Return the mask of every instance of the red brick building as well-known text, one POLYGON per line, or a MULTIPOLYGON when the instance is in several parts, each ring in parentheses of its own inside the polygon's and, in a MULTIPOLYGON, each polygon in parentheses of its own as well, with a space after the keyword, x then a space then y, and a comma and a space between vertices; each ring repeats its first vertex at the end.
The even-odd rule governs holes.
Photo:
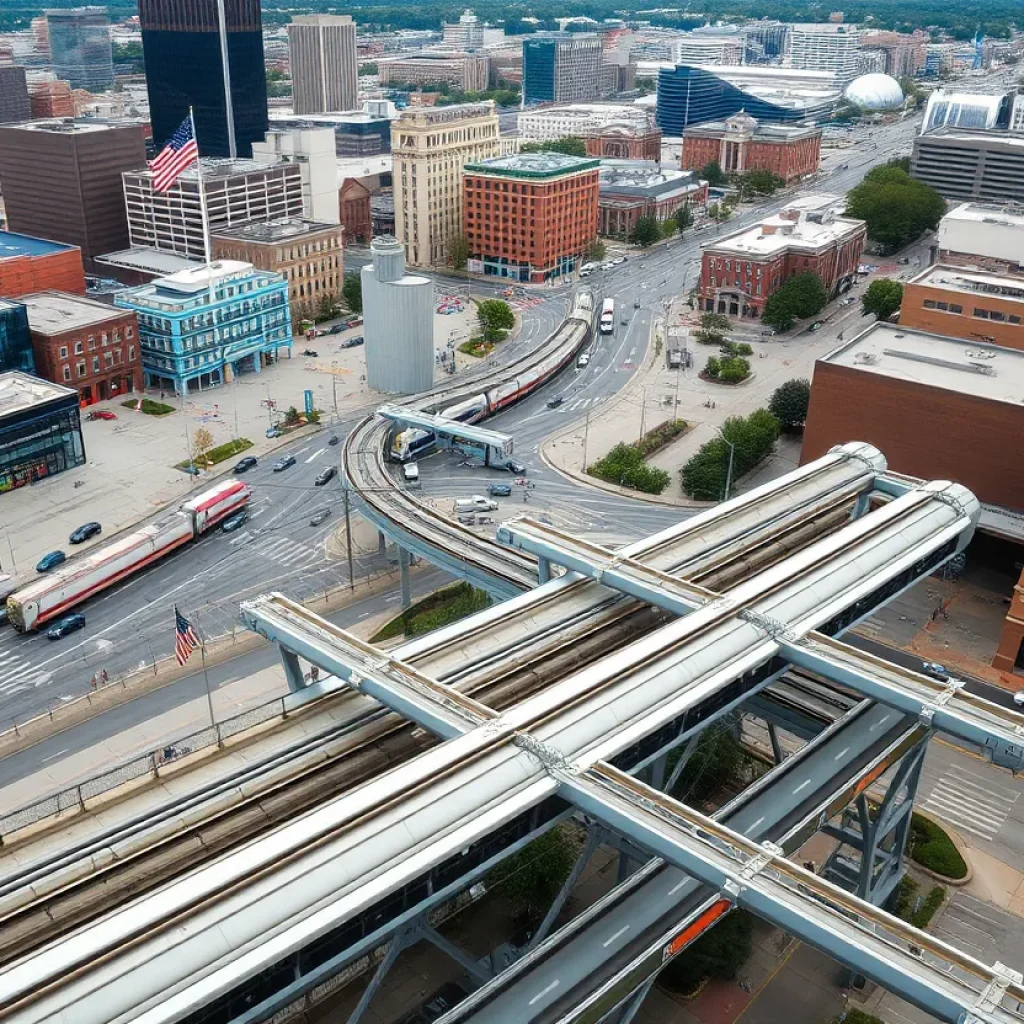
POLYGON ((702 246, 702 266, 699 291, 701 309, 733 316, 760 317, 766 301, 788 278, 810 270, 818 275, 830 295, 843 290, 853 281, 866 239, 865 222, 840 215, 836 209, 843 204, 837 196, 817 195, 794 200, 776 215, 750 228, 745 228, 702 246))
POLYGON ((600 161, 551 153, 533 153, 498 158, 465 166, 463 184, 463 231, 470 244, 471 268, 485 274, 537 282, 566 274, 577 267, 586 248, 597 232, 600 161))
POLYGON ((81 294, 85 294, 85 279, 81 249, 76 246, 42 239, 22 234, 0 231, 0 297, 15 298, 40 290, 53 289, 81 294))
POLYGON ((118 398, 143 389, 143 376, 135 313, 76 295, 57 291, 45 291, 21 298, 27 310, 37 375, 53 382, 77 389, 81 405, 118 398))
POLYGON ((613 123, 583 136, 588 156, 608 159, 661 161, 662 130, 655 128, 640 131, 634 123, 613 123))
POLYGON ((598 233, 605 237, 630 238, 640 217, 653 217, 662 222, 673 216, 681 206, 689 204, 695 222, 702 218, 707 199, 707 183, 699 179, 693 172, 683 171, 648 161, 629 161, 603 160, 600 170, 598 233))
POLYGON ((339 190, 339 202, 340 222, 343 228, 346 242, 369 243, 372 237, 371 216, 371 191, 357 179, 346 177, 339 190))
POLYGON ((698 170, 715 161, 727 173, 741 173, 752 170, 767 171, 789 183, 817 172, 820 166, 822 133, 820 128, 782 125, 762 125, 753 117, 741 111, 722 122, 709 122, 686 128, 683 135, 682 168, 698 170))
POLYGON ((68 82, 58 80, 37 82, 30 85, 29 95, 31 114, 34 119, 43 119, 71 117, 75 116, 72 92, 68 82))

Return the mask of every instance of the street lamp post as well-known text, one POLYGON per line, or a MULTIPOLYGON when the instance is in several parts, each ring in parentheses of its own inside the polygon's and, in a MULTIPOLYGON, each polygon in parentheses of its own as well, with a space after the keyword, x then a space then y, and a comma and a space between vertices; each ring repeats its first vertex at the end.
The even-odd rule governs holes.
POLYGON ((721 438, 729 446, 729 454, 727 468, 727 475, 724 494, 723 501, 727 501, 729 498, 731 487, 734 459, 735 443, 731 442, 727 439, 719 428, 716 428, 721 438))

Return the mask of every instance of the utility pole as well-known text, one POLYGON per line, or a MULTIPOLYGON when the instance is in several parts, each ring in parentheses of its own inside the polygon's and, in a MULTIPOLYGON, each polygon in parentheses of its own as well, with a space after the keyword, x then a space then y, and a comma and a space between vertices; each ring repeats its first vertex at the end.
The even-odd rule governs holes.
POLYGON ((333 401, 334 413, 336 420, 338 416, 337 391, 337 362, 336 360, 331 363, 332 369, 332 381, 333 401))
POLYGON ((728 501, 730 493, 733 468, 733 464, 735 444, 725 439, 723 434, 723 439, 729 447, 729 455, 727 469, 727 477, 725 487, 724 501, 728 501))
POLYGON ((344 483, 344 508, 347 550, 348 568, 350 580, 350 589, 355 590, 353 559, 351 530, 350 509, 350 496, 347 479, 344 483))
POLYGON ((588 407, 585 416, 585 424, 583 440, 582 460, 583 464, 581 468, 585 474, 587 467, 587 449, 589 428, 590 408, 588 407))
POLYGON ((644 434, 646 403, 646 391, 645 386, 641 386, 641 407, 640 428, 640 432, 638 440, 642 441, 644 434))

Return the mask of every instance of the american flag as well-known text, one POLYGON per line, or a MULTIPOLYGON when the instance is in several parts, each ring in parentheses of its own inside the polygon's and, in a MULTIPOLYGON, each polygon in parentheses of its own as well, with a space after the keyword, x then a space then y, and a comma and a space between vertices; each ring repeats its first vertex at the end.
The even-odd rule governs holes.
POLYGON ((184 666, 194 649, 200 645, 200 641, 192 625, 179 611, 175 605, 174 611, 176 620, 175 635, 175 653, 178 664, 184 666))
POLYGON ((152 184, 155 191, 166 192, 182 173, 198 158, 198 150, 191 115, 181 123, 161 152, 148 164, 153 174, 152 184))

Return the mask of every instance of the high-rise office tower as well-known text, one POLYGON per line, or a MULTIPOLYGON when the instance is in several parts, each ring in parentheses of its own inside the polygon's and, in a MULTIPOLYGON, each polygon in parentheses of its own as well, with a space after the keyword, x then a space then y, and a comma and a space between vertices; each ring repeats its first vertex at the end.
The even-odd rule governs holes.
POLYGON ((216 0, 140 0, 139 9, 153 137, 158 147, 163 145, 193 108, 200 152, 206 156, 250 156, 252 143, 263 138, 268 125, 267 102, 260 0, 224 0, 225 23, 221 32, 216 0))
POLYGON ((0 127, 0 185, 5 201, 9 230, 79 246, 87 271, 96 271, 93 261, 97 256, 128 247, 128 223, 121 183, 121 172, 146 165, 143 123, 70 120, 36 121, 0 127))
POLYGON ((590 102, 599 99, 601 94, 602 44, 600 36, 593 34, 550 35, 529 38, 523 42, 523 91, 525 105, 547 102, 562 103, 590 102))
POLYGON ((68 81, 72 87, 97 92, 108 90, 113 86, 113 68, 109 18, 105 7, 84 7, 64 10, 51 10, 46 12, 48 36, 53 67, 58 79, 68 81))
POLYGON ((295 17, 287 27, 289 41, 293 90, 293 105, 295 114, 321 113, 356 109, 358 73, 355 24, 350 16, 310 15, 295 17))

